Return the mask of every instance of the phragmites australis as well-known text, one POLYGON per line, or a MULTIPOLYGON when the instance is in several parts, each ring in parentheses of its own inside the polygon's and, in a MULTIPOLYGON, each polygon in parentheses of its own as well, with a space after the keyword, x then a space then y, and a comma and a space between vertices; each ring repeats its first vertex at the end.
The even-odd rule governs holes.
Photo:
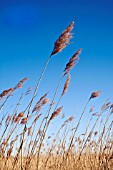
POLYGON ((54 44, 54 48, 51 54, 52 57, 53 55, 59 53, 57 52, 61 52, 69 43, 70 45, 70 39, 74 37, 72 36, 71 32, 73 28, 74 22, 72 22, 62 33, 59 38, 58 38, 54 44))
POLYGON ((21 118, 22 117, 17 117, 19 116, 15 117, 15 120, 14 118, 13 122, 18 123, 20 122, 21 118))
POLYGON ((101 92, 102 91, 95 91, 97 92, 93 92, 90 97, 90 99, 95 98, 100 96, 101 92))
POLYGON ((10 88, 5 90, 0 94, 0 99, 8 95, 10 95, 10 93, 14 91, 14 88, 10 88))
POLYGON ((27 129, 28 131, 28 136, 31 136, 32 132, 32 126, 31 126, 27 129))
POLYGON ((19 81, 19 83, 13 88, 16 89, 22 88, 23 83, 27 81, 29 79, 27 78, 23 78, 23 79, 19 81))
POLYGON ((16 117, 16 114, 13 115, 12 122, 19 123, 21 119, 21 118, 25 116, 25 113, 24 112, 20 112, 16 117))
POLYGON ((63 89, 62 96, 65 94, 68 88, 70 83, 70 78, 71 80, 70 75, 69 73, 68 76, 63 89))
POLYGON ((70 71, 77 63, 79 59, 79 54, 81 53, 82 49, 80 48, 70 59, 68 63, 67 63, 65 68, 64 71, 64 75, 63 76, 67 75, 70 71))
POLYGON ((93 112, 95 110, 95 106, 93 106, 92 108, 91 106, 90 112, 93 112))
POLYGON ((20 112, 18 115, 18 117, 22 117, 26 115, 25 114, 24 112, 20 112))
POLYGON ((62 127, 66 125, 67 123, 72 122, 75 118, 75 116, 72 116, 66 120, 62 126, 62 127))
POLYGON ((58 109, 53 112, 49 120, 49 122, 59 115, 62 110, 63 107, 59 107, 58 109))
POLYGON ((36 111, 40 111, 43 106, 48 103, 49 103, 49 99, 45 97, 47 96, 47 93, 43 95, 36 104, 32 111, 32 113, 36 111))
POLYGON ((25 94, 25 95, 29 95, 33 89, 33 87, 29 87, 25 94))
POLYGON ((40 117, 42 114, 38 114, 40 115, 37 115, 33 122, 33 124, 37 122, 37 121, 40 117))
POLYGON ((102 105, 101 110, 108 110, 106 109, 110 108, 110 104, 112 103, 108 102, 106 104, 106 102, 102 105))
POLYGON ((29 119, 30 118, 26 117, 21 120, 21 124, 27 124, 27 123, 29 119))

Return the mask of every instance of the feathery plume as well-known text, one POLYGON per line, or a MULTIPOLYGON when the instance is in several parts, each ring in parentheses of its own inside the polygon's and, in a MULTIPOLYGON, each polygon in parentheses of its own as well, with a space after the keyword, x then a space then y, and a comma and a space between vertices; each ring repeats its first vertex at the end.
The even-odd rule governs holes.
POLYGON ((101 110, 108 110, 106 109, 110 108, 110 104, 112 104, 110 102, 106 102, 102 105, 101 110))
POLYGON ((25 78, 21 80, 20 80, 18 84, 13 88, 16 89, 22 88, 23 83, 27 81, 28 79, 29 78, 25 78))
POLYGON ((49 103, 49 99, 46 98, 47 94, 46 92, 46 94, 42 96, 36 104, 32 111, 32 113, 36 111, 40 111, 43 106, 48 103, 49 103))
POLYGON ((36 123, 39 118, 42 114, 38 114, 40 115, 37 115, 33 122, 33 124, 36 123))
POLYGON ((59 115, 62 110, 63 107, 58 108, 56 111, 53 112, 49 120, 49 122, 59 115))
POLYGON ((63 76, 67 75, 70 71, 75 65, 75 63, 76 65, 79 59, 78 55, 81 53, 82 49, 80 48, 71 58, 67 64, 66 65, 66 66, 64 70, 64 75, 63 76))
POLYGON ((72 116, 66 120, 62 126, 63 127, 64 126, 69 122, 73 121, 75 118, 75 116, 72 116))
POLYGON ((101 92, 102 91, 97 91, 95 92, 94 92, 91 94, 90 99, 95 98, 99 96, 100 96, 101 92))
POLYGON ((18 115, 18 117, 22 117, 26 115, 25 114, 24 112, 20 112, 18 115))
POLYGON ((70 82, 70 74, 68 74, 68 77, 65 83, 64 88, 62 94, 62 96, 65 94, 69 86, 70 82))
POLYGON ((10 93, 14 91, 14 88, 9 88, 11 89, 7 89, 3 91, 0 95, 0 98, 2 98, 8 95, 10 95, 10 93))
POLYGON ((90 112, 94 111, 95 110, 95 106, 93 106, 90 110, 90 112))
POLYGON ((28 135, 29 137, 32 133, 32 126, 28 128, 28 135))
POLYGON ((72 36, 71 32, 73 28, 74 22, 72 22, 62 33, 58 39, 58 41, 57 39, 55 43, 54 44, 54 48, 51 54, 51 56, 58 53, 59 52, 61 52, 69 43, 70 45, 70 39, 74 37, 72 36))
POLYGON ((22 118, 17 116, 14 120, 15 123, 19 123, 21 119, 22 118))

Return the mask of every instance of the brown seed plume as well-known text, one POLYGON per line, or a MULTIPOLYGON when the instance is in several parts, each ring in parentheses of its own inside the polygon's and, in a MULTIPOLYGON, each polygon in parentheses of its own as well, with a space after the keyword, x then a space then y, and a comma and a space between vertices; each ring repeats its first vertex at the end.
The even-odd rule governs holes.
POLYGON ((95 98, 99 96, 100 96, 101 92, 102 91, 95 91, 97 92, 93 92, 91 95, 90 99, 95 98))
POLYGON ((39 118, 42 114, 38 114, 40 115, 37 115, 33 122, 33 124, 36 123, 39 118))
POLYGON ((24 112, 20 112, 18 115, 18 117, 22 117, 26 115, 25 114, 24 112))
POLYGON ((110 108, 110 104, 112 103, 108 102, 106 104, 106 102, 102 105, 101 110, 108 110, 106 109, 110 108))
POLYGON ((93 112, 95 110, 95 106, 93 106, 92 108, 91 106, 90 112, 93 112))
POLYGON ((66 125, 67 123, 72 122, 75 118, 75 116, 72 116, 66 120, 62 126, 62 127, 66 125))
POLYGON ((78 55, 81 53, 82 49, 80 48, 70 59, 68 63, 67 63, 65 68, 64 71, 64 75, 63 76, 67 75, 70 71, 77 63, 79 59, 78 55))
POLYGON ((21 119, 22 118, 17 116, 14 120, 15 123, 19 123, 21 119))
POLYGON ((70 60, 71 61, 76 61, 76 63, 79 59, 79 54, 81 53, 82 49, 81 47, 72 57, 70 60))
POLYGON ((63 107, 58 108, 56 111, 53 112, 49 120, 49 122, 59 115, 62 110, 63 107))
POLYGON ((10 95, 10 93, 14 91, 14 88, 9 88, 11 89, 7 89, 3 91, 0 95, 0 98, 2 98, 8 95, 10 95))
POLYGON ((16 89, 22 88, 24 82, 25 82, 29 79, 27 78, 23 78, 25 79, 20 80, 18 84, 13 88, 16 89))
POLYGON ((32 111, 32 113, 36 111, 40 111, 43 106, 48 103, 49 103, 49 99, 46 98, 47 94, 46 92, 46 94, 42 96, 36 104, 32 111))
POLYGON ((61 52, 69 43, 70 45, 70 40, 72 37, 72 36, 71 32, 73 28, 74 22, 72 22, 62 33, 58 39, 58 41, 57 39, 55 43, 54 44, 54 48, 51 54, 51 56, 58 53, 59 52, 61 52))
POLYGON ((48 93, 44 94, 40 99, 39 102, 41 102, 45 97, 46 99, 46 97, 48 93))
POLYGON ((70 82, 70 78, 71 80, 70 75, 69 73, 68 76, 68 77, 65 83, 64 88, 62 94, 62 96, 65 94, 68 89, 70 82))
POLYGON ((31 136, 32 132, 32 126, 28 128, 28 136, 31 136))

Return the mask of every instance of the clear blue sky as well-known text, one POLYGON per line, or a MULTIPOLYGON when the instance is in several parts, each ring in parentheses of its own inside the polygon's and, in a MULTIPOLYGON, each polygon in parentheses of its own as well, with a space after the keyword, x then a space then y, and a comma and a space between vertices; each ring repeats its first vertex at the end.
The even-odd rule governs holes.
POLYGON ((12 87, 21 79, 28 76, 29 80, 25 86, 26 88, 30 86, 36 85, 36 81, 38 78, 45 63, 53 48, 54 43, 64 29, 69 25, 71 21, 75 21, 74 31, 74 39, 72 39, 73 44, 70 45, 57 55, 52 58, 42 82, 41 87, 39 90, 40 95, 49 90, 51 98, 56 86, 56 85, 65 66, 69 59, 79 48, 84 48, 80 56, 80 60, 76 67, 71 72, 72 79, 69 90, 62 102, 65 104, 65 110, 69 116, 72 112, 75 106, 81 109, 81 106, 84 106, 91 92, 97 90, 102 90, 103 94, 101 100, 97 99, 97 103, 101 102, 110 97, 112 98, 113 86, 113 15, 113 0, 68 0, 47 1, 42 0, 38 1, 34 0, 18 0, 14 1, 12 0, 8 1, 9 0, 0 1, 0 93, 5 89, 12 87))

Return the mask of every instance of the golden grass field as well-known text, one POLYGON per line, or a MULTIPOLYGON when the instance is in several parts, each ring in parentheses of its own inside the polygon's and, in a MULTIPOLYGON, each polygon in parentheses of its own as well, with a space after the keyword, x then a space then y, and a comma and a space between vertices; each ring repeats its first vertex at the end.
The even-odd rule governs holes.
POLYGON ((79 116, 78 122, 73 114, 68 118, 66 118, 62 111, 64 106, 60 106, 60 102, 67 91, 71 80, 70 77, 71 77, 70 72, 73 67, 78 63, 79 57, 82 50, 81 48, 70 58, 68 63, 67 63, 59 81, 57 85, 56 84, 56 89, 51 100, 48 97, 48 92, 42 95, 36 103, 37 98, 37 94, 39 87, 41 88, 40 83, 43 77, 47 67, 53 55, 57 54, 63 50, 69 44, 73 34, 71 32, 75 23, 73 21, 62 33, 58 39, 54 44, 54 48, 50 56, 47 61, 45 66, 39 78, 36 86, 34 89, 30 88, 25 91, 25 93, 20 94, 18 101, 14 107, 13 111, 11 112, 7 109, 6 113, 2 112, 6 105, 14 93, 16 96, 16 91, 21 89, 28 78, 25 78, 19 81, 14 87, 4 90, 0 95, 0 131, 1 129, 0 138, 0 170, 68 170, 113 170, 113 129, 112 127, 113 123, 112 118, 113 108, 113 104, 108 100, 101 104, 99 112, 95 112, 95 106, 91 107, 87 114, 89 114, 89 120, 88 118, 86 129, 84 129, 84 133, 78 135, 79 127, 81 126, 82 120, 87 109, 89 107, 90 101, 96 100, 101 95, 101 91, 95 91, 90 94, 88 100, 83 108, 83 112, 79 113, 79 116), (54 120, 61 114, 63 123, 59 126, 59 130, 54 131, 54 134, 50 134, 48 137, 48 128, 54 125, 54 120), (23 100, 27 96, 33 94, 25 109, 21 109, 21 104, 23 100), (62 91, 61 95, 59 97, 58 101, 56 101, 56 96, 57 94, 64 79, 65 81, 62 91), (41 111, 46 104, 47 109, 45 113, 41 111), (97 129, 98 123, 100 128, 97 129), (100 121, 103 116, 103 121, 100 121))

